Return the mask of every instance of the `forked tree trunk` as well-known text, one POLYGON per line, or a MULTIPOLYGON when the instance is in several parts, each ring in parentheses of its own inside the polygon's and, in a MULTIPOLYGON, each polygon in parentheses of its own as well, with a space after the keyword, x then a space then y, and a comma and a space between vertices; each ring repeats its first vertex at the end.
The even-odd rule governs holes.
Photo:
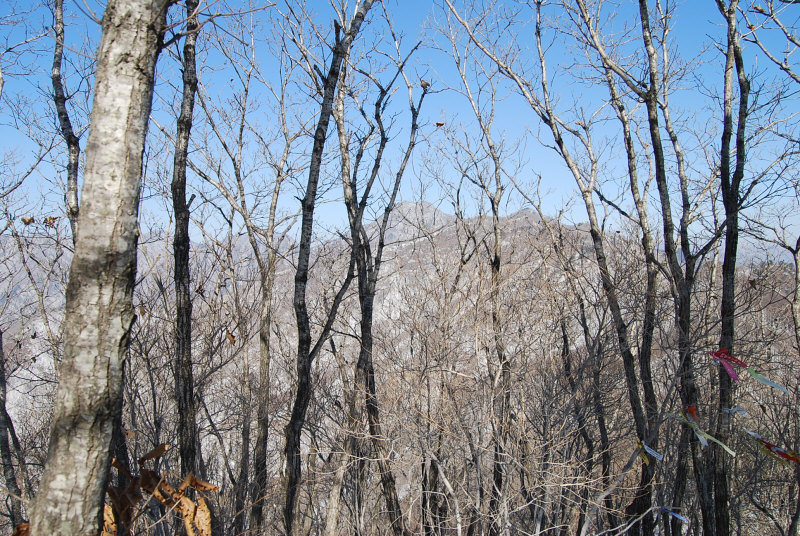
MULTIPOLYGON (((721 330, 719 346, 733 352, 735 340, 735 285, 739 230, 738 215, 740 204, 740 186, 743 176, 746 157, 745 142, 745 131, 748 112, 749 82, 745 74, 737 25, 737 12, 738 0, 732 0, 727 8, 720 0, 718 6, 727 23, 727 48, 724 78, 724 107, 723 128, 720 158, 720 177, 723 203, 726 216, 725 245, 722 272, 721 330), (734 122, 734 72, 738 79, 738 114, 734 122), (735 136, 736 149, 735 162, 731 165, 731 143, 735 136)), ((714 473, 715 524, 716 534, 722 536, 730 533, 730 516, 729 512, 730 492, 729 480, 730 464, 728 456, 715 446, 712 450, 714 473)), ((723 410, 733 406, 733 382, 722 366, 719 372, 720 389, 718 418, 715 436, 725 444, 731 436, 731 415, 723 410)))
POLYGON ((139 192, 144 144, 151 106, 155 66, 169 0, 109 0, 102 22, 103 33, 97 56, 94 105, 86 153, 82 208, 79 218, 79 232, 66 292, 64 348, 45 470, 32 509, 30 534, 35 535, 95 536, 100 526, 110 459, 109 451, 114 418, 122 392, 123 364, 134 314, 131 302, 136 270, 137 225, 139 192))
MULTIPOLYGON (((404 173, 415 145, 418 126, 417 119, 426 91, 422 94, 416 107, 409 91, 409 104, 411 111, 411 124, 409 141, 397 173, 378 229, 374 253, 363 224, 364 209, 370 198, 371 190, 381 168, 383 153, 390 137, 384 128, 382 113, 384 102, 391 87, 378 86, 380 90, 375 103, 374 122, 367 134, 360 137, 357 152, 360 157, 367 141, 377 131, 378 142, 371 168, 359 194, 357 182, 359 158, 351 170, 349 134, 346 129, 344 106, 344 96, 346 89, 344 72, 340 81, 341 85, 333 111, 338 131, 343 195, 348 215, 351 243, 351 257, 355 262, 358 284, 358 294, 360 313, 360 339, 359 354, 354 375, 356 388, 363 392, 370 441, 374 450, 378 472, 391 528, 394 536, 403 536, 408 534, 397 490, 396 480, 389 462, 391 447, 383 432, 376 383, 373 357, 374 337, 373 327, 375 298, 385 244, 385 237, 390 215, 394 207, 404 173)), ((402 70, 402 63, 398 68, 398 75, 402 70)))
POLYGON ((302 216, 293 301, 298 331, 297 362, 297 385, 289 421, 285 428, 286 490, 283 511, 284 525, 287 536, 294 536, 296 532, 294 521, 301 478, 301 437, 311 396, 311 368, 313 360, 327 336, 346 289, 352 279, 352 261, 342 287, 333 301, 326 323, 316 343, 312 347, 312 330, 306 295, 309 273, 314 214, 317 197, 317 192, 327 132, 342 63, 368 12, 375 0, 365 0, 356 11, 342 35, 342 29, 336 24, 336 42, 322 89, 322 100, 319 117, 315 130, 305 195, 302 201, 302 216))

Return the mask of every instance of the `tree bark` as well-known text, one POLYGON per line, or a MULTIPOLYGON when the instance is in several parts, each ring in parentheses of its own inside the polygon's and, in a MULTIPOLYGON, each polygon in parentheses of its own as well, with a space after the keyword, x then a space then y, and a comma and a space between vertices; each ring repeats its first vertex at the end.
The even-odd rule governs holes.
POLYGON ((177 123, 176 144, 173 165, 173 174, 171 186, 175 226, 173 245, 174 263, 174 277, 176 301, 175 350, 174 373, 178 415, 178 436, 181 476, 196 472, 198 446, 196 426, 196 410, 192 361, 192 301, 190 291, 190 272, 189 263, 190 245, 189 230, 190 210, 186 198, 186 177, 188 146, 192 127, 194 104, 198 81, 196 71, 195 48, 198 26, 197 12, 198 0, 186 0, 187 23, 183 52, 183 91, 180 113, 177 123))
POLYGON ((103 33, 98 54, 92 121, 87 145, 82 207, 79 219, 80 235, 77 240, 66 292, 64 353, 54 411, 46 466, 31 513, 31 535, 95 535, 101 525, 104 496, 110 461, 109 449, 114 419, 122 387, 123 365, 134 315, 131 301, 135 281, 138 205, 143 151, 152 98, 155 66, 165 22, 168 0, 109 0, 102 22, 103 33))
POLYGON ((251 409, 248 402, 244 415, 244 421, 242 427, 241 448, 240 455, 239 472, 234 489, 234 506, 233 513, 232 534, 237 535, 243 533, 244 529, 247 509, 245 502, 247 495, 249 477, 250 451, 251 409))
POLYGON ((61 76, 64 41, 63 0, 55 0, 54 7, 54 20, 55 48, 51 76, 54 93, 54 101, 61 131, 68 148, 67 181, 66 199, 67 209, 67 215, 71 226, 73 245, 77 235, 77 224, 79 211, 78 192, 78 178, 80 151, 80 140, 74 132, 66 105, 67 100, 61 76))
MULTIPOLYGON (((405 170, 416 143, 419 110, 426 94, 425 89, 416 107, 409 87, 409 105, 411 109, 411 124, 409 141, 399 168, 395 176, 376 237, 377 243, 373 254, 370 240, 363 226, 363 216, 382 163, 383 153, 390 138, 384 127, 382 114, 392 85, 384 87, 376 82, 380 90, 375 103, 373 121, 365 134, 359 135, 359 145, 356 150, 355 164, 351 167, 349 136, 346 130, 344 106, 344 95, 346 88, 343 72, 333 114, 338 130, 343 195, 348 215, 351 243, 351 259, 355 259, 360 311, 360 347, 355 373, 355 387, 363 390, 369 435, 374 451, 390 524, 394 535, 401 536, 408 534, 404 521, 395 478, 389 462, 390 447, 382 429, 373 358, 374 337, 373 328, 375 298, 385 244, 385 234, 405 170), (373 163, 359 195, 357 178, 359 166, 367 144, 376 130, 378 140, 373 163)), ((402 72, 403 64, 398 64, 398 74, 402 72)))
MULTIPOLYGON (((727 47, 724 79, 723 124, 720 158, 720 176, 723 204, 726 216, 725 245, 722 272, 721 327, 719 347, 734 353, 735 335, 735 313, 736 303, 735 292, 736 262, 739 233, 738 214, 740 206, 739 193, 746 158, 745 135, 750 87, 744 69, 737 25, 738 0, 732 0, 729 6, 718 0, 717 5, 727 24, 727 47), (734 96, 734 71, 738 78, 738 112, 735 124, 733 116, 734 96), (735 165, 731 167, 731 144, 735 130, 736 150, 735 165)), ((730 516, 728 507, 730 500, 730 487, 728 475, 730 467, 729 457, 715 445, 711 453, 714 472, 715 512, 716 535, 723 536, 730 533, 730 516)), ((728 443, 731 433, 731 415, 724 410, 733 406, 733 387, 732 380, 723 367, 719 367, 719 382, 720 388, 717 423, 715 437, 724 443, 728 443)))
POLYGON ((25 521, 22 506, 22 494, 18 482, 17 472, 14 467, 14 457, 9 440, 11 421, 6 409, 7 384, 6 379, 6 358, 3 345, 3 333, 0 329, 0 460, 2 461, 4 481, 9 494, 10 510, 10 519, 12 526, 16 526, 25 521))
POLYGON ((336 41, 327 74, 324 79, 320 116, 315 130, 305 195, 301 203, 302 213, 293 301, 298 331, 297 362, 297 387, 289 421, 285 429, 286 442, 284 450, 287 468, 285 501, 283 510, 284 524, 287 536, 294 536, 293 527, 301 477, 301 436, 311 395, 311 368, 313 360, 320 348, 320 342, 326 338, 332 321, 344 292, 352 279, 352 261, 342 288, 331 306, 326 325, 316 344, 312 348, 312 332, 306 294, 309 272, 314 213, 326 137, 342 63, 374 0, 365 0, 355 13, 343 35, 340 27, 336 23, 336 41))

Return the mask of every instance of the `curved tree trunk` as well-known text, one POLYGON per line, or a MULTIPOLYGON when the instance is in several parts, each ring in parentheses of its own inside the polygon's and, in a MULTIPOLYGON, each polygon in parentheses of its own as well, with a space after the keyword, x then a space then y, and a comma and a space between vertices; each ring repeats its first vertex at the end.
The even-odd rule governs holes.
POLYGON ((374 0, 366 0, 359 6, 342 36, 342 28, 336 23, 336 40, 327 73, 323 80, 321 109, 314 136, 305 195, 301 202, 302 213, 293 302, 298 332, 297 355, 297 385, 289 421, 285 428, 286 490, 283 511, 284 525, 287 536, 294 536, 294 520, 301 478, 301 437, 311 396, 311 368, 313 361, 329 331, 339 305, 352 278, 352 260, 343 284, 332 303, 325 326, 316 343, 312 347, 312 330, 308 308, 306 292, 308 283, 314 214, 325 143, 342 64, 374 0))
POLYGON ((135 280, 139 189, 144 145, 152 98, 155 65, 165 21, 168 0, 109 0, 102 22, 103 33, 98 54, 93 112, 87 147, 82 206, 79 218, 80 235, 77 240, 66 292, 64 353, 54 411, 46 466, 31 513, 31 535, 96 535, 100 526, 110 459, 109 451, 114 418, 122 391, 123 364, 134 315, 131 300, 135 280))
POLYGON ((78 178, 80 151, 80 140, 74 132, 66 105, 67 100, 61 76, 61 72, 63 56, 64 38, 63 0, 55 0, 54 7, 54 32, 56 41, 51 76, 54 93, 54 101, 61 131, 67 145, 68 153, 66 203, 67 201, 67 215, 71 226, 73 245, 77 235, 77 222, 79 213, 78 194, 78 178))

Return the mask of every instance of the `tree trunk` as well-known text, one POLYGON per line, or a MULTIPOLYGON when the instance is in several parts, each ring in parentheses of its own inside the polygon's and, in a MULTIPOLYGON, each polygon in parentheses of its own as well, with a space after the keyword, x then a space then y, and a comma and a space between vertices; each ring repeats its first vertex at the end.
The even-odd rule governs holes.
MULTIPOLYGON (((743 177, 746 157, 745 146, 745 130, 748 111, 749 83, 745 75, 737 27, 737 12, 738 0, 733 0, 727 8, 718 0, 718 6, 727 23, 727 48, 724 78, 724 112, 720 159, 720 177, 723 203, 726 215, 725 246, 722 273, 721 328, 719 347, 733 353, 735 341, 735 284, 739 229, 738 220, 740 183, 743 177), (736 123, 736 158, 734 169, 731 169, 731 143, 734 133, 733 105, 734 97, 734 69, 738 77, 739 108, 736 123)), ((715 513, 716 535, 725 536, 730 533, 730 516, 729 512, 730 488, 728 476, 730 465, 729 457, 715 445, 711 453, 714 471, 715 513)), ((723 367, 719 367, 720 392, 718 417, 715 437, 726 444, 731 436, 731 415, 724 410, 733 406, 733 387, 732 380, 723 367)))
POLYGON ((191 131, 197 82, 195 55, 195 45, 198 28, 197 9, 199 0, 186 0, 187 25, 183 53, 183 92, 180 113, 177 123, 176 142, 171 189, 175 222, 175 233, 173 242, 175 291, 176 295, 175 355, 174 370, 178 417, 178 436, 181 476, 197 472, 197 451, 196 410, 192 361, 192 303, 190 291, 190 278, 189 259, 190 249, 189 226, 189 206, 186 200, 186 174, 188 147, 191 131))
POLYGON ((13 454, 9 440, 11 420, 6 410, 6 396, 7 392, 6 375, 6 359, 3 344, 3 333, 0 329, 0 457, 3 467, 3 475, 6 487, 9 494, 10 512, 10 520, 13 527, 17 526, 24 521, 22 506, 22 494, 18 483, 13 454))
POLYGON ((242 428, 241 448, 239 466, 239 473, 235 484, 234 493, 234 502, 232 530, 232 534, 237 535, 243 533, 244 529, 247 509, 245 503, 247 496, 249 476, 250 433, 251 427, 250 416, 251 410, 248 402, 244 415, 244 420, 242 428))
POLYGON ((314 214, 325 143, 342 63, 360 29, 362 22, 375 0, 365 0, 357 10, 343 36, 341 27, 336 23, 336 41, 327 74, 324 79, 320 114, 315 130, 309 168, 309 176, 304 197, 302 201, 302 215, 293 300, 298 332, 297 359, 297 385, 289 421, 285 428, 286 490, 283 512, 284 524, 287 536, 294 536, 293 527, 301 477, 301 436, 311 395, 311 368, 313 360, 320 347, 320 342, 326 338, 344 292, 352 279, 352 262, 342 288, 332 304, 325 327, 316 345, 312 348, 312 331, 308 309, 306 291, 308 282, 314 214))
POLYGON ((94 103, 86 156, 82 206, 79 221, 80 234, 77 239, 66 292, 64 349, 46 464, 31 514, 31 535, 96 535, 101 524, 103 504, 110 459, 109 451, 114 418, 122 391, 123 365, 134 315, 131 301, 135 281, 138 203, 143 151, 152 98, 155 65, 165 21, 168 0, 109 0, 102 22, 103 34, 98 52, 94 103))
MULTIPOLYGON (((252 504, 251 513, 251 524, 256 531, 261 529, 264 521, 263 512, 268 482, 267 459, 267 446, 269 435, 269 388, 270 364, 271 360, 270 347, 272 278, 270 274, 268 286, 263 290, 262 299, 264 300, 261 324, 259 332, 259 382, 257 396, 257 407, 256 411, 257 419, 256 441, 254 453, 254 485, 252 489, 251 500, 252 504)), ((275 255, 270 251, 270 257, 275 255)), ((271 265, 270 270, 275 270, 271 265)))
POLYGON ((74 132, 66 105, 67 100, 61 77, 61 72, 63 56, 64 40, 63 0, 55 0, 54 7, 54 27, 55 41, 54 56, 51 74, 54 96, 54 101, 61 131, 68 148, 67 181, 66 199, 67 207, 67 215, 71 226, 73 245, 77 235, 77 222, 79 213, 78 194, 78 178, 80 151, 79 139, 74 132))

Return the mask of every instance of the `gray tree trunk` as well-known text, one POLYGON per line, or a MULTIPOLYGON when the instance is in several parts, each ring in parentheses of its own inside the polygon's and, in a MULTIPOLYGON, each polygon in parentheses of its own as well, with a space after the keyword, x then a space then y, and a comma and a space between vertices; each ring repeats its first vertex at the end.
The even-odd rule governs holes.
POLYGON ((18 483, 13 454, 9 440, 9 435, 13 426, 6 410, 6 373, 5 369, 6 359, 3 344, 3 333, 0 329, 0 459, 2 463, 3 475, 6 487, 9 494, 10 512, 12 526, 16 526, 23 522, 22 494, 18 483))
POLYGON ((144 145, 152 98, 155 66, 169 0, 109 0, 102 22, 103 34, 98 52, 94 103, 86 154, 82 207, 79 218, 79 230, 66 293, 64 352, 55 404, 46 466, 31 513, 31 535, 96 535, 100 526, 110 459, 109 451, 114 417, 122 391, 123 364, 134 314, 131 302, 136 270, 138 200, 144 145))

